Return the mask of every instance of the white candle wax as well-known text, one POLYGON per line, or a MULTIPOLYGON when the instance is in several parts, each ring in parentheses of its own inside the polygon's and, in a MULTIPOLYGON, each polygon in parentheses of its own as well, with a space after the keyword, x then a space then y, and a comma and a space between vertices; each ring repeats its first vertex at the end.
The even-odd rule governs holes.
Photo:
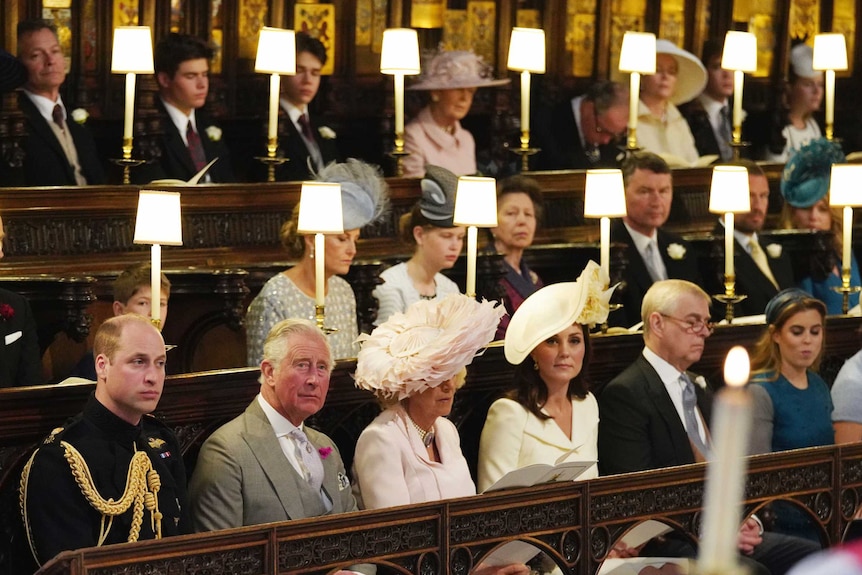
POLYGON ((477 226, 467 226, 467 268, 466 291, 466 296, 475 297, 476 293, 476 270, 477 248, 477 226))
POLYGON ((277 74, 272 74, 270 80, 269 114, 268 123, 268 138, 271 140, 277 137, 277 125, 280 83, 280 76, 277 74))
POLYGON ((825 107, 825 120, 827 125, 830 125, 834 123, 834 108, 835 86, 835 70, 826 70, 825 75, 825 98, 826 102, 825 107))
POLYGON ((161 317, 160 310, 161 280, 161 248, 160 244, 153 244, 151 247, 151 318, 155 321, 160 321, 161 317))
POLYGON ((853 212, 853 208, 849 206, 845 206, 843 209, 843 228, 842 251, 842 275, 847 269, 849 277, 849 271, 851 268, 852 228, 853 212))
POLYGON ((734 215, 731 211, 725 214, 725 275, 730 276, 734 275, 734 215))
POLYGON ((318 306, 325 306, 325 300, 325 238, 322 233, 317 233, 314 238, 315 254, 315 304, 318 306))
POLYGON ((736 70, 734 73, 734 91, 733 114, 733 127, 734 137, 738 132, 741 138, 742 110, 743 94, 744 72, 740 70, 736 70))
POLYGON ((394 95, 395 117, 395 133, 400 135, 404 133, 404 75, 396 73, 394 76, 394 95))
POLYGON ((604 277, 609 277, 609 255, 610 233, 610 220, 607 216, 600 219, 600 266, 604 277))
POLYGON ((630 130, 636 129, 638 116, 639 102, 639 97, 640 75, 638 72, 632 72, 630 78, 630 105, 628 127, 630 130))
POLYGON ((717 394, 713 414, 713 457, 708 466, 704 502, 703 535, 700 546, 697 571, 701 573, 719 573, 732 572, 737 563, 737 544, 747 468, 746 454, 751 425, 751 399, 744 386, 748 379, 749 369, 749 356, 743 347, 737 345, 728 354, 725 364, 725 380, 728 386, 717 394))
POLYGON ((127 140, 133 137, 133 119, 134 113, 135 91, 136 77, 135 73, 127 73, 125 86, 126 90, 125 96, 124 123, 124 128, 123 137, 127 140))
POLYGON ((530 72, 525 70, 521 74, 521 132, 529 132, 530 128, 530 72))

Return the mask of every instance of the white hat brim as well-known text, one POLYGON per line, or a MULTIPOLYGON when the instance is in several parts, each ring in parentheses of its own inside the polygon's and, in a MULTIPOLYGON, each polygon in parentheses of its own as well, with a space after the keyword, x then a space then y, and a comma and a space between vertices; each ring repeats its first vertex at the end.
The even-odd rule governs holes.
POLYGON ((707 83, 708 78, 706 69, 698 58, 693 54, 676 46, 667 40, 656 40, 656 54, 670 54, 676 61, 678 65, 677 83, 671 101, 675 105, 683 104, 694 99, 702 93, 707 83))

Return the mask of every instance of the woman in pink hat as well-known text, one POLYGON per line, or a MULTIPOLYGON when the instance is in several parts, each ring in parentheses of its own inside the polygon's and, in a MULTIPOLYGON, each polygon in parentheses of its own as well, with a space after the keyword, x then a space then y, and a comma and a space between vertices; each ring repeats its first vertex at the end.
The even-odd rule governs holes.
POLYGON ((429 102, 405 128, 405 150, 410 153, 403 161, 405 177, 421 177, 425 172, 425 165, 429 164, 446 168, 458 176, 475 174, 477 170, 474 138, 471 133, 462 127, 460 122, 470 111, 474 94, 479 87, 503 85, 509 83, 509 79, 495 80, 490 69, 478 55, 468 51, 444 51, 437 54, 423 70, 422 77, 408 89, 427 91, 429 95, 429 102))

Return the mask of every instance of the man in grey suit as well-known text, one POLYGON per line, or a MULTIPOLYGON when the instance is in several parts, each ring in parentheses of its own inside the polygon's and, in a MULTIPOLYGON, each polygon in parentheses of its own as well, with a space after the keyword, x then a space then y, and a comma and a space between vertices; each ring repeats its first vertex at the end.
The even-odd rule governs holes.
POLYGON ((215 431, 202 446, 189 487, 193 525, 197 532, 311 517, 358 510, 338 449, 329 437, 302 424, 304 420, 322 408, 327 394, 333 363, 329 344, 322 332, 307 320, 287 319, 275 325, 265 340, 260 380, 262 390, 242 414, 215 431))

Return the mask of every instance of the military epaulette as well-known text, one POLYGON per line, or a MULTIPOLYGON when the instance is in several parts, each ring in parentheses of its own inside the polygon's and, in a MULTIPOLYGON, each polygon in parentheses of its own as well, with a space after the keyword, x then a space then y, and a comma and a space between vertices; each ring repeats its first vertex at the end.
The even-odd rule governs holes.
POLYGON ((42 445, 48 445, 54 443, 54 442, 58 435, 65 431, 65 427, 58 427, 53 429, 49 435, 43 440, 42 445))

